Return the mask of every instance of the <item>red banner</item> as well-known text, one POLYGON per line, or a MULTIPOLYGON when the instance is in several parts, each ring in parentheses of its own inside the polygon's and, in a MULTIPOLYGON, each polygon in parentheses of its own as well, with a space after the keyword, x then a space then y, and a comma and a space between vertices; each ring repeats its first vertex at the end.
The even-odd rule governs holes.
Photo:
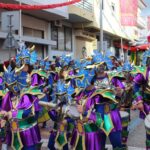
POLYGON ((0 8, 6 9, 17 10, 21 10, 19 9, 24 10, 37 10, 46 9, 50 9, 60 7, 66 6, 82 1, 80 0, 69 0, 69 1, 61 3, 54 4, 40 5, 27 5, 21 4, 23 5, 15 4, 1 3, 0 4, 0 8))
POLYGON ((138 0, 120 0, 120 4, 121 18, 121 24, 125 26, 136 26, 137 24, 137 16, 138 4, 138 0))
POLYGON ((149 32, 150 30, 150 16, 148 16, 147 19, 147 28, 149 32))
POLYGON ((147 38, 148 42, 149 44, 150 42, 150 34, 147 38))

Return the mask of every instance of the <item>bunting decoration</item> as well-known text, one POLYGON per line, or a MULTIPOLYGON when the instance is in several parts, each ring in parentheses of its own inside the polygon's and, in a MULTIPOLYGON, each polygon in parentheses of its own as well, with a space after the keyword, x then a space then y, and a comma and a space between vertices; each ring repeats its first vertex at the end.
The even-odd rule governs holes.
POLYGON ((14 4, 6 3, 8 4, 4 3, 0 3, 0 8, 12 10, 38 10, 47 9, 51 9, 55 8, 60 7, 71 5, 81 1, 82 0, 69 0, 69 1, 61 3, 52 4, 42 5, 30 5, 20 4, 22 5, 18 4, 14 4))

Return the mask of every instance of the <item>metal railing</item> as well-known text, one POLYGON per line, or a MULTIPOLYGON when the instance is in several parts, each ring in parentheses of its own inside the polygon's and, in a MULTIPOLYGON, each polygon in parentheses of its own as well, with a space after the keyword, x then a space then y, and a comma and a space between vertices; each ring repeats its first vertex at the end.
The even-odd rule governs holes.
POLYGON ((138 17, 137 19, 137 23, 141 25, 141 26, 146 28, 146 24, 147 25, 145 21, 142 17, 138 17))
POLYGON ((92 13, 93 11, 93 4, 89 2, 86 0, 80 0, 82 1, 75 4, 74 5, 82 9, 84 9, 92 13))

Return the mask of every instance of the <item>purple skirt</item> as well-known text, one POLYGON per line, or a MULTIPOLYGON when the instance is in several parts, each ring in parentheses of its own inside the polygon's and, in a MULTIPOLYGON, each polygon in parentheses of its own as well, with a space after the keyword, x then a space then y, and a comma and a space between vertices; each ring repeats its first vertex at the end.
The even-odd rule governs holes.
MULTIPOLYGON (((102 137, 100 131, 95 131, 97 132, 87 132, 83 133, 85 134, 85 144, 86 150, 102 150, 102 141, 101 143, 102 139, 101 139, 102 137)), ((70 145, 71 143, 71 146, 74 146, 76 142, 77 138, 77 132, 76 128, 73 132, 71 141, 70 145)))
MULTIPOLYGON (((23 146, 28 147, 28 146, 32 146, 37 144, 40 143, 41 139, 40 131, 38 125, 37 125, 33 126, 33 127, 26 130, 20 132, 20 135, 23 146)), ((6 141, 9 146, 11 146, 12 137, 12 133, 10 131, 8 132, 7 133, 6 141)))

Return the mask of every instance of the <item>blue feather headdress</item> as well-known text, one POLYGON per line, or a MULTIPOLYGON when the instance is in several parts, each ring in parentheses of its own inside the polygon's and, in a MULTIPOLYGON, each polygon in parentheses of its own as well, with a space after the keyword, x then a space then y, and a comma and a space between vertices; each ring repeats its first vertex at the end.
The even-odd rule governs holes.
POLYGON ((126 61, 123 66, 122 69, 122 71, 128 71, 126 72, 132 71, 133 68, 132 67, 129 61, 126 61))
POLYGON ((7 66, 9 67, 7 69, 4 65, 4 72, 3 76, 4 84, 5 84, 7 88, 9 88, 10 91, 14 92, 18 92, 19 90, 17 82, 18 81, 18 77, 15 72, 15 70, 12 70, 11 66, 7 66))
POLYGON ((58 80, 56 87, 56 94, 58 95, 62 95, 66 94, 67 90, 65 86, 64 82, 63 82, 60 80, 58 80))
POLYGON ((148 50, 143 53, 142 61, 142 65, 145 66, 146 66, 147 58, 150 57, 150 49, 148 50))
POLYGON ((21 66, 21 64, 28 64, 33 65, 37 62, 37 58, 38 58, 37 54, 35 50, 33 51, 34 50, 30 51, 31 50, 27 48, 23 48, 20 52, 20 54, 19 52, 16 56, 16 62, 17 66, 21 66))

